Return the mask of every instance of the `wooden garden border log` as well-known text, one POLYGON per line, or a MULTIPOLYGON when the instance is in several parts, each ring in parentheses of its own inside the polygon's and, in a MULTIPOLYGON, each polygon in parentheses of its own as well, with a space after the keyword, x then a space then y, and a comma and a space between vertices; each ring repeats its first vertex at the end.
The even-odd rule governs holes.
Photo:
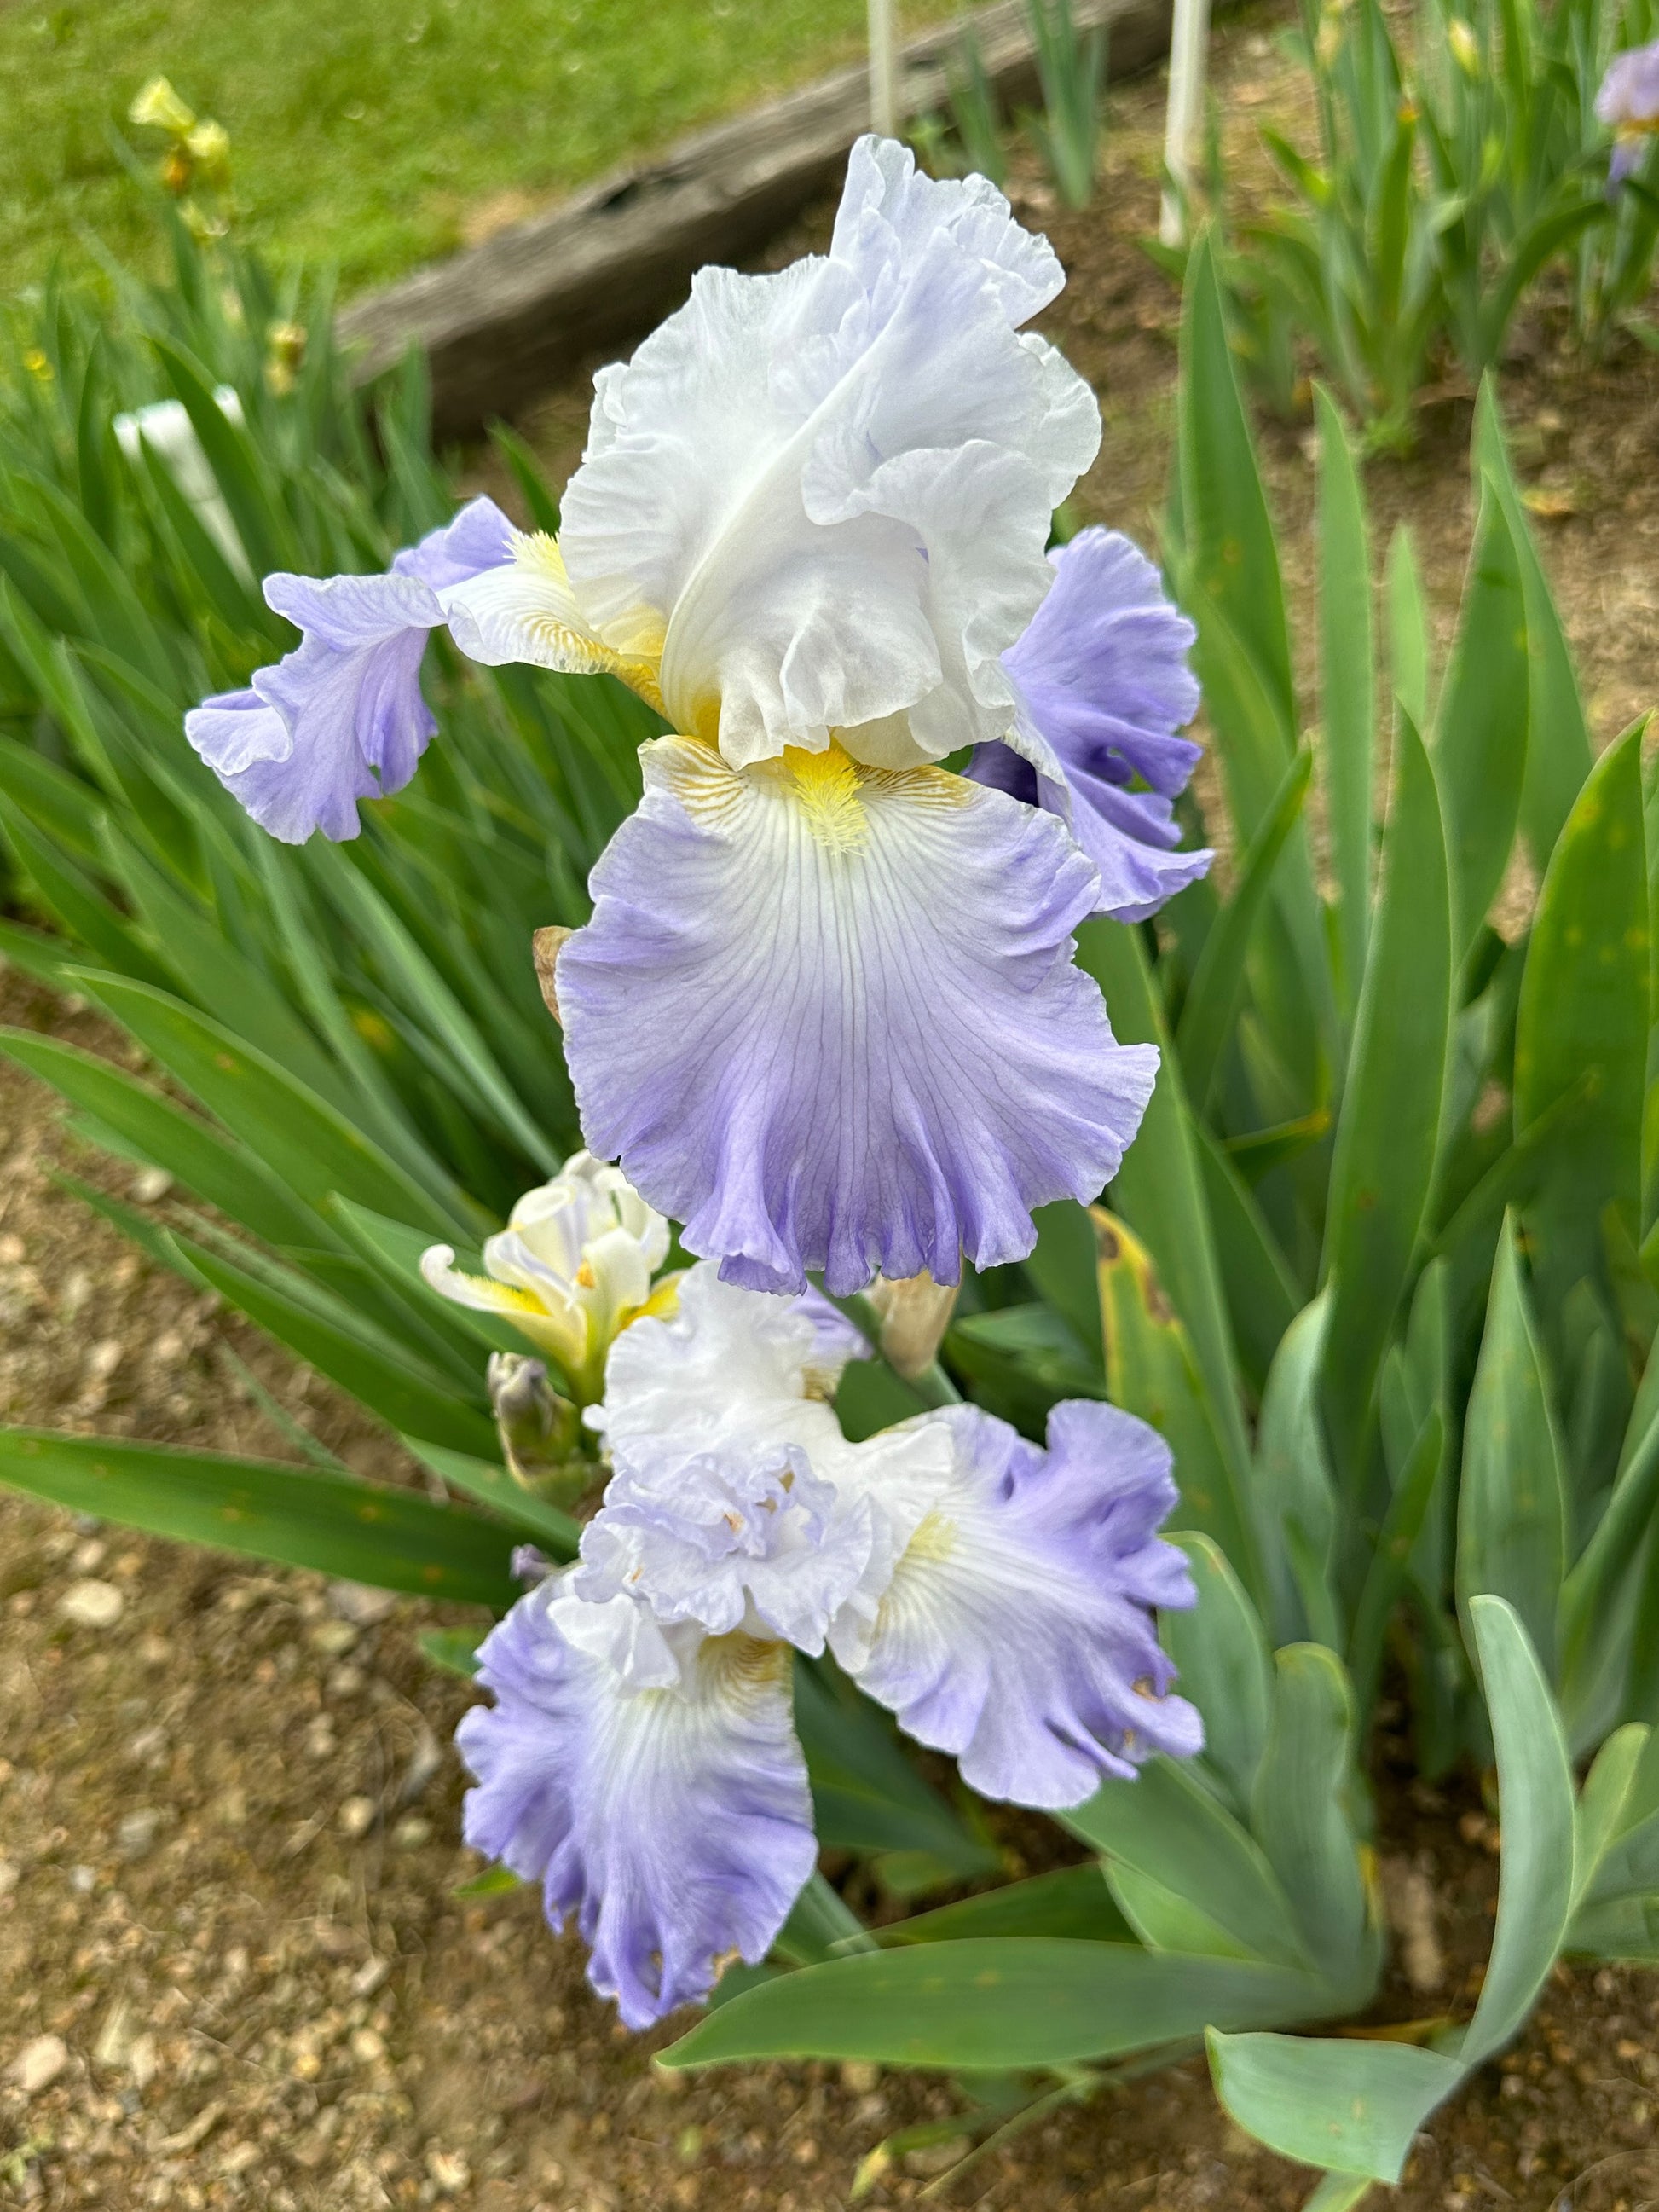
MULTIPOLYGON (((693 270, 709 261, 735 262, 756 252, 813 199, 836 189, 848 149, 868 122, 868 71, 861 61, 784 98, 680 141, 665 157, 614 173, 578 196, 358 302, 342 313, 337 328, 364 380, 397 362, 413 343, 424 349, 430 367, 435 433, 461 435, 526 404, 587 353, 641 334, 684 296, 693 270)), ((1109 25, 1109 77, 1117 80, 1148 68, 1169 52, 1171 0, 1074 0, 1079 26, 1109 25)), ((1030 100, 1036 89, 1032 48, 1021 0, 1006 0, 973 16, 989 78, 1006 101, 1030 100)), ((906 46, 901 106, 912 115, 944 104, 945 64, 958 28, 949 23, 906 46)))

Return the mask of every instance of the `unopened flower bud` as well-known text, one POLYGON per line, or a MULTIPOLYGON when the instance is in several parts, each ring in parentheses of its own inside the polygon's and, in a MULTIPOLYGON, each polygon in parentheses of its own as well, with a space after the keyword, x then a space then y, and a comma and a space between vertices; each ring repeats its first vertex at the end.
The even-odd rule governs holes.
POLYGON ((271 324, 267 333, 267 355, 265 377, 268 386, 276 397, 284 397, 294 389, 299 370, 303 362, 307 339, 306 327, 297 323, 286 321, 271 324))
POLYGON ((228 235, 228 225, 223 217, 210 214, 193 199, 186 199, 181 205, 180 213, 187 228, 199 245, 210 245, 228 235))
POLYGON ((148 81, 135 98, 129 110, 129 119, 137 126, 160 128, 180 136, 191 131, 197 122, 193 112, 183 102, 166 76, 159 75, 148 81))
MULTIPOLYGON (((488 1386, 506 1464, 514 1479, 528 1489, 543 1490, 551 1482, 567 1487, 580 1433, 580 1410, 550 1388, 544 1363, 528 1356, 496 1352, 490 1356, 487 1372, 488 1386)), ((575 1471, 580 1483, 586 1484, 586 1462, 575 1471)))
POLYGON ((161 162, 159 174, 164 189, 175 198, 179 198, 188 191, 194 174, 194 165, 185 146, 181 143, 174 144, 161 162))
POLYGON ((202 177, 212 185, 222 186, 228 180, 230 142, 228 134, 218 122, 205 118, 188 132, 185 143, 202 177))
POLYGON ((896 1282, 879 1277, 866 1296, 881 1321, 879 1350, 890 1366, 903 1378, 914 1381, 934 1362, 955 1304, 959 1285, 938 1284, 926 1272, 896 1282))
POLYGON ((1483 63, 1480 44, 1471 26, 1463 18, 1454 16, 1449 23, 1447 35, 1451 53, 1458 66, 1471 81, 1477 81, 1482 74, 1483 63))
POLYGON ((550 926, 537 929, 532 937, 532 952, 538 982, 544 1002, 555 1022, 563 1026, 556 994, 556 967, 558 953, 563 944, 574 933, 568 927, 550 926))

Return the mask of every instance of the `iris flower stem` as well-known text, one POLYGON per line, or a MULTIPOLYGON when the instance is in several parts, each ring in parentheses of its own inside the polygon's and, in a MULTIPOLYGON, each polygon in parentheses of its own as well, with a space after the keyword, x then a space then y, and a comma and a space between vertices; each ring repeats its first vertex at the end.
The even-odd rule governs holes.
POLYGON ((909 1388, 923 1399, 929 1409, 962 1402, 962 1396, 938 1359, 934 1359, 920 1375, 905 1378, 909 1388))
MULTIPOLYGON (((936 1358, 928 1366, 915 1376, 900 1376, 900 1380, 930 1409, 961 1403, 962 1396, 936 1358)), ((881 1352, 882 1319, 865 1294, 836 1295, 825 1291, 825 1295, 867 1340, 878 1357, 884 1357, 881 1352)))

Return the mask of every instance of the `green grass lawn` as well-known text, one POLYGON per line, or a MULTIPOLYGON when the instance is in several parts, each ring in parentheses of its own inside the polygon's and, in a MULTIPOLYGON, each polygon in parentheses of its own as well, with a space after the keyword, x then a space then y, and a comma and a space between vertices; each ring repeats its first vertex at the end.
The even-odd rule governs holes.
MULTIPOLYGON (((332 261, 349 290, 387 279, 459 246, 493 201, 500 212, 559 194, 625 156, 853 56, 860 50, 865 0, 0 0, 0 295, 37 283, 57 256, 82 262, 89 233, 127 262, 154 252, 154 226, 108 142, 112 127, 159 155, 159 134, 134 132, 124 119, 131 97, 152 74, 165 73, 199 114, 214 116, 231 133, 237 229, 278 258, 332 261)), ((951 0, 907 0, 907 27, 951 12, 951 0)))

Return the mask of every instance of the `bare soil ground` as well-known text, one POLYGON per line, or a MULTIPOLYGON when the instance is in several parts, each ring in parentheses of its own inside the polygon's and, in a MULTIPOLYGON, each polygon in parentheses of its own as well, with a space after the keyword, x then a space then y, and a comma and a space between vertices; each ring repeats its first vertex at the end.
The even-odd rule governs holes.
MULTIPOLYGON (((546 1931, 532 1893, 457 1897, 477 1864, 455 1844, 461 1778, 447 1741, 468 1692, 422 1662, 414 1640, 434 1610, 79 1522, 0 1492, 0 2205, 313 2212, 448 2203, 481 2212, 842 2212, 861 2157, 887 2133, 961 2108, 950 2083, 853 2067, 769 2068, 684 2080, 653 2070, 657 2039, 628 2039, 583 1984, 580 1948, 546 1931)), ((292 1458, 295 1421, 361 1471, 396 1480, 411 1472, 375 1425, 238 1321, 143 1261, 51 1181, 64 1165, 145 1205, 163 1195, 120 1165, 89 1164, 27 1078, 0 1065, 0 1419, 292 1458)), ((1526 2036, 1421 2138, 1399 2201, 1405 2212, 1628 2212, 1659 2198, 1659 1973, 1560 1969, 1526 2036)), ((1634 355, 1591 372, 1560 362, 1542 331, 1503 392, 1601 739, 1652 702, 1659 362, 1634 355)), ((1085 216, 1055 214, 1025 168, 1015 181, 1074 274, 1048 325, 1100 390, 1108 433, 1079 506, 1155 546, 1167 466, 1177 302, 1134 244, 1155 210, 1161 85, 1154 79, 1116 95, 1103 196, 1085 216)), ((1293 2212, 1309 2177, 1250 2146, 1217 2110, 1199 2059, 1051 2116, 950 2187, 946 2201, 1012 2212, 1293 2212)), ((1379 1841, 1401 1957, 1377 2014, 1393 2021, 1472 2006, 1496 1905, 1495 1842, 1472 1776, 1440 1792, 1411 1784, 1387 1715, 1375 1752, 1385 1831, 1379 1841)), ((1449 622, 1468 550, 1467 397, 1435 410, 1417 457, 1369 471, 1378 534, 1409 518, 1441 623, 1449 622)), ((1231 155, 1255 179, 1256 122, 1300 123, 1297 81, 1273 52, 1272 18, 1243 15, 1217 37, 1217 81, 1231 155)), ((1266 435, 1293 603, 1308 607, 1316 575, 1304 424, 1266 435)), ((121 1040, 88 1013, 0 972, 0 1016, 125 1058, 121 1040)), ((573 384, 524 424, 560 479, 579 453, 586 397, 573 384)), ((872 2208, 916 2203, 961 2142, 897 2160, 860 2200, 872 2208)), ((777 259, 822 239, 820 218, 778 246, 777 259)))

